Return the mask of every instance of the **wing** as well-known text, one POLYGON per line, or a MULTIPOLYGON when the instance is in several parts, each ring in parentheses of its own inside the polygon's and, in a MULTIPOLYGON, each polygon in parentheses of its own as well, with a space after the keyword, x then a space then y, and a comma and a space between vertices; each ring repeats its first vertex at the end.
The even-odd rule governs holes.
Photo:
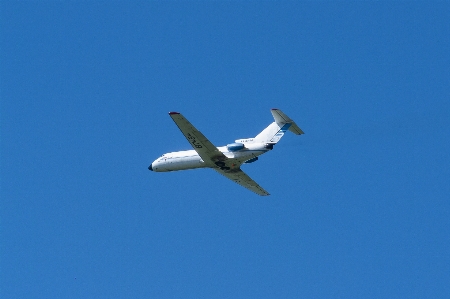
POLYGON ((228 158, 221 152, 199 131, 185 118, 181 114, 177 112, 170 112, 169 114, 188 141, 206 164, 213 164, 218 161, 224 161, 228 158))
MULTIPOLYGON (((169 114, 183 134, 205 163, 210 164, 213 168, 215 170, 226 177, 240 185, 262 196, 268 195, 270 194, 261 187, 238 167, 239 168, 226 169, 229 167, 223 168, 214 167, 218 161, 222 162, 229 159, 221 152, 199 131, 185 118, 179 112, 170 112, 169 114)), ((227 163, 231 163, 230 159, 227 163)))
POLYGON ((252 179, 239 168, 228 170, 223 170, 218 168, 214 168, 214 170, 233 181, 242 186, 254 192, 259 195, 264 196, 270 195, 269 193, 260 186, 252 179))

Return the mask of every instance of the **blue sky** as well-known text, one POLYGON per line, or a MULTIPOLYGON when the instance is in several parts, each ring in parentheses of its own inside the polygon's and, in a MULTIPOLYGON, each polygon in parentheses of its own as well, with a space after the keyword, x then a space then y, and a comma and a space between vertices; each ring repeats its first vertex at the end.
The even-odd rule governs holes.
POLYGON ((27 2, 1 1, 1 233, 0 296, 4 298, 450 298, 450 2, 353 3, 311 2, 27 2), (240 138, 254 137, 273 120, 269 108, 280 108, 307 133, 299 137, 288 132, 273 151, 243 169, 272 195, 261 198, 208 169, 166 173, 148 172, 147 166, 163 153, 191 148, 167 113, 179 110, 218 147, 240 138))

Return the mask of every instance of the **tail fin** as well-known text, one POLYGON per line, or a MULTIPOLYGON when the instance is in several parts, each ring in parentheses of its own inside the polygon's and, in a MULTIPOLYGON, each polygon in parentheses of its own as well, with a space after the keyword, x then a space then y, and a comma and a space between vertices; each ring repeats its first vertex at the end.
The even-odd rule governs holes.
POLYGON ((253 142, 264 142, 270 144, 276 144, 281 138, 287 130, 292 132, 298 136, 305 133, 297 126, 295 122, 286 115, 279 109, 270 109, 275 121, 271 124, 253 139, 253 142))

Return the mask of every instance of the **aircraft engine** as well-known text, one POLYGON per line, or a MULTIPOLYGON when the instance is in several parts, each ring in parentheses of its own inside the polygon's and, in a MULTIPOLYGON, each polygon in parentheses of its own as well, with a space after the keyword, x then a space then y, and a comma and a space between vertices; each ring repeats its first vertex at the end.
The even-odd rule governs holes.
POLYGON ((237 151, 244 149, 244 144, 240 143, 230 143, 232 144, 228 144, 227 147, 228 151, 232 152, 237 151))

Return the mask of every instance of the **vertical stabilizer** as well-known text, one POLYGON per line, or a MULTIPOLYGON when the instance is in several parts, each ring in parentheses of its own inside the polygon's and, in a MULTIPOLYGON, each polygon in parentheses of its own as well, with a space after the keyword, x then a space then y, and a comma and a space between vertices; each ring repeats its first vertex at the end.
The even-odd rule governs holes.
POLYGON ((270 109, 275 121, 254 138, 253 142, 263 142, 271 144, 276 144, 281 138, 288 129, 296 135, 305 134, 295 123, 295 122, 286 115, 279 109, 270 109))
POLYGON ((291 125, 289 128, 290 131, 297 135, 305 134, 304 133, 296 124, 296 123, 280 110, 278 109, 271 109, 271 112, 274 118, 276 123, 281 124, 290 123, 291 125))

